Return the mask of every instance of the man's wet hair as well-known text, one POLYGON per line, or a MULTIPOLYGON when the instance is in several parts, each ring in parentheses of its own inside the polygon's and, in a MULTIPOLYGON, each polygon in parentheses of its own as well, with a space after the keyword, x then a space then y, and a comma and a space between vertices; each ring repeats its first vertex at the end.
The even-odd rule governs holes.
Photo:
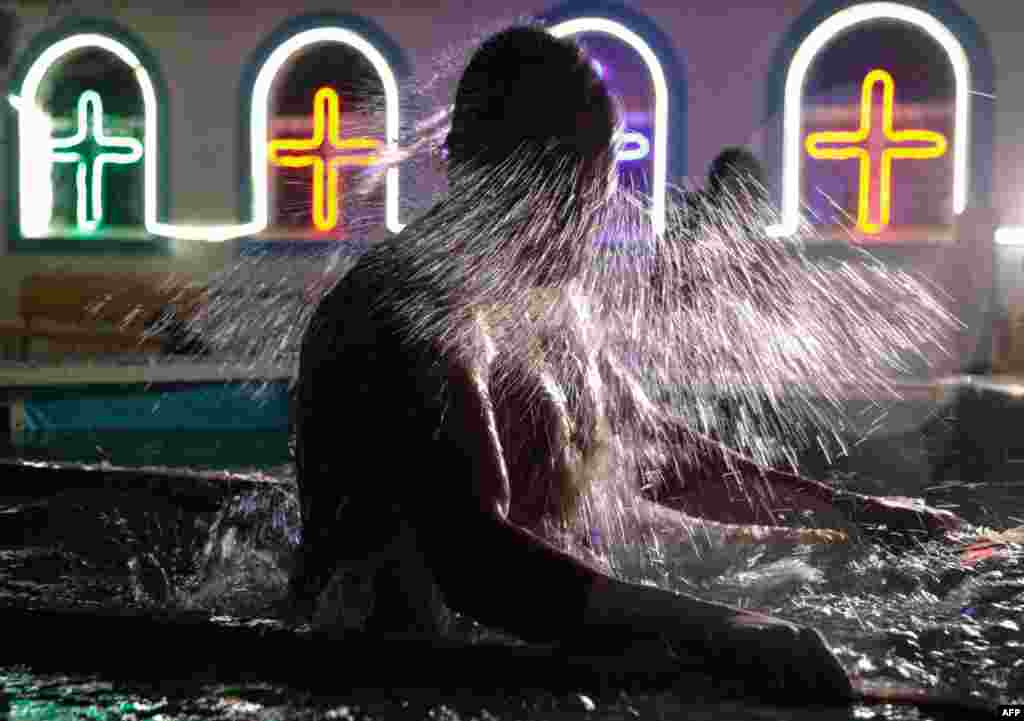
POLYGON ((543 146, 558 155, 570 154, 596 164, 596 169, 614 162, 614 147, 620 120, 616 105, 585 53, 570 39, 557 39, 540 26, 519 26, 503 31, 485 41, 473 55, 458 85, 450 133, 446 142, 449 160, 453 166, 469 163, 476 166, 492 166, 502 164, 526 144, 543 146))
MULTIPOLYGON (((402 246, 407 250, 420 241, 428 244, 406 260, 409 267, 443 261, 433 253, 456 253, 463 258, 487 257, 488 278, 505 280, 479 287, 481 292, 521 295, 531 287, 558 285, 581 274, 593 262, 591 238, 604 223, 616 185, 616 151, 621 133, 619 108, 584 51, 573 40, 556 38, 538 24, 512 27, 485 40, 471 57, 457 87, 446 146, 448 161, 448 191, 446 201, 434 207, 402 246), (424 235, 428 226, 448 238, 444 241, 424 235), (499 273, 495 253, 500 253, 508 265, 499 273), (516 287, 500 290, 504 282, 516 287)), ((458 295, 471 295, 462 280, 458 295)))

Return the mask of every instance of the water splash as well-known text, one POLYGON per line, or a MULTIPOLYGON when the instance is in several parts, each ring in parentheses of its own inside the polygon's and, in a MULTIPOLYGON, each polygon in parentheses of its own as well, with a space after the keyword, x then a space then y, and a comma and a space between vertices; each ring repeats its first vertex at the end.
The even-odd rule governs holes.
MULTIPOLYGON (((830 456, 844 453, 848 427, 841 402, 848 397, 896 398, 893 379, 925 369, 936 352, 943 353, 956 324, 933 287, 862 252, 847 260, 813 259, 806 250, 815 233, 807 223, 793 239, 770 239, 763 229, 779 220, 762 189, 741 182, 717 196, 670 188, 666 233, 655 235, 649 217, 650 200, 633 188, 620 187, 586 217, 576 216, 579 168, 550 146, 523 145, 500 167, 463 167, 448 174, 446 188, 437 184, 440 143, 449 130, 452 86, 475 41, 443 51, 432 66, 402 88, 410 110, 401 143, 355 180, 356 194, 366 206, 335 251, 283 259, 260 255, 241 258, 212 281, 208 308, 188 323, 220 357, 261 370, 271 365, 296 370, 299 345, 318 299, 362 257, 387 304, 401 316, 409 343, 433 343, 444 355, 467 347, 482 318, 502 349, 495 362, 493 384, 499 396, 543 395, 543 388, 523 389, 531 377, 552 377, 580 425, 575 443, 593 458, 580 458, 578 471, 604 453, 617 459, 603 470, 622 479, 680 442, 665 422, 714 439, 764 465, 796 462, 802 450, 816 446, 830 456), (382 214, 380 187, 386 168, 399 166, 420 192, 409 202, 420 211, 399 238, 377 238, 364 220, 382 214), (610 372, 623 383, 638 386, 646 402, 638 405, 606 379, 610 372), (606 378, 598 395, 585 397, 592 377, 606 378), (603 415, 609 426, 599 429, 593 420, 603 415)), ((604 538, 626 539, 621 520, 632 486, 594 503, 579 519, 604 538)), ((383 99, 370 93, 360 104, 365 132, 382 119, 383 99)), ((700 465, 700 455, 672 452, 683 464, 700 465)))
MULTIPOLYGON (((664 414, 763 463, 795 462, 801 448, 816 444, 841 454, 847 428, 841 402, 846 396, 892 397, 894 379, 927 366, 931 349, 942 352, 956 324, 932 286, 863 254, 852 260, 815 260, 807 251, 815 236, 809 224, 788 241, 766 237, 763 228, 777 221, 775 209, 743 192, 715 199, 677 187, 671 191, 666 234, 651 233, 646 198, 627 187, 617 191, 597 217, 600 231, 592 244, 536 225, 532 219, 543 207, 559 216, 551 197, 572 192, 573 177, 552 175, 542 149, 525 149, 502 171, 468 172, 451 178, 449 191, 429 187, 413 204, 423 209, 405 236, 383 242, 364 224, 336 251, 286 260, 267 255, 243 257, 211 281, 209 308, 187 324, 210 344, 218 361, 250 364, 254 377, 268 364, 296 369, 299 345, 317 301, 367 250, 406 262, 409 282, 398 285, 386 266, 380 265, 406 314, 410 337, 438 339, 450 351, 464 344, 481 312, 507 352, 497 358, 495 386, 536 400, 541 389, 522 385, 541 371, 554 378, 581 419, 596 416, 583 390, 596 364, 612 362, 645 391, 651 406, 628 407, 611 387, 600 398, 610 427, 583 428, 592 456, 577 460, 578 468, 602 469, 619 481, 638 465, 656 468, 672 441, 664 428, 664 414), (553 262, 579 268, 564 281, 539 283, 553 262), (498 192, 511 186, 524 190, 511 204, 498 192)), ((566 523, 554 523, 548 532, 579 553, 593 554, 623 576, 681 590, 700 589, 740 605, 771 602, 783 593, 775 612, 838 632, 848 627, 846 662, 874 665, 864 673, 903 675, 928 684, 927 669, 917 661, 863 650, 865 635, 912 632, 928 653, 928 634, 974 636, 962 610, 986 605, 983 588, 960 582, 962 570, 946 549, 924 548, 902 555, 863 545, 812 556, 798 535, 782 550, 753 538, 738 544, 735 530, 711 522, 686 528, 684 536, 644 519, 634 488, 615 482, 594 486, 566 523)), ((248 587, 281 590, 297 518, 296 501, 292 496, 269 503, 241 496, 219 513, 203 551, 205 584, 191 602, 244 614, 267 600, 258 593, 251 604, 235 594, 248 587)), ((403 131, 403 145, 361 176, 356 186, 374 213, 382 213, 378 192, 385 168, 397 163, 408 176, 430 175, 448 124, 449 96, 428 102, 403 131)), ((440 57, 433 75, 406 92, 442 95, 477 39, 440 57)), ((932 660, 949 680, 965 654, 939 638, 932 660)), ((1016 633, 1003 623, 1012 611, 992 606, 994 622, 985 626, 986 638, 1016 633)), ((988 643, 967 651, 982 674, 988 643)))

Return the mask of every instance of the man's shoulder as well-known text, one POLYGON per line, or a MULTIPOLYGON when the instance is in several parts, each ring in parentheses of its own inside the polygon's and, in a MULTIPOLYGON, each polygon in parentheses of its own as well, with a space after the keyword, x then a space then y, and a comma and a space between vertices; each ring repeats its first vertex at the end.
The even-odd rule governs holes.
POLYGON ((364 251, 334 286, 334 290, 339 290, 344 293, 357 293, 367 296, 385 295, 388 291, 401 283, 402 272, 402 262, 394 248, 394 242, 380 242, 364 251))
POLYGON ((386 345, 402 325, 400 314, 397 310, 403 283, 399 274, 391 268, 396 262, 385 249, 373 248, 365 253, 334 285, 320 300, 313 314, 307 332, 307 341, 336 348, 341 345, 386 345))
POLYGON ((367 251, 341 276, 318 301, 315 316, 334 315, 356 311, 361 306, 370 304, 379 293, 377 289, 380 285, 379 274, 381 269, 379 263, 369 256, 370 251, 367 251))

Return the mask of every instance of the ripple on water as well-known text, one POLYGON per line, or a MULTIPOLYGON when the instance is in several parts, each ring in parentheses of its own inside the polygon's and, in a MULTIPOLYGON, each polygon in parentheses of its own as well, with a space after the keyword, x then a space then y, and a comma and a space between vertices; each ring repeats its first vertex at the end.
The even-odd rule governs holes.
MULTIPOLYGON (((689 574, 690 567, 674 566, 671 550, 661 553, 653 571, 649 558, 637 553, 624 570, 668 586, 779 615, 821 628, 849 671, 871 681, 912 683, 927 687, 949 686, 967 693, 980 691, 990 699, 1024 700, 1023 638, 1019 610, 1024 604, 1024 575, 1019 547, 1008 547, 1007 554, 964 565, 958 544, 940 541, 902 545, 868 539, 828 548, 746 546, 706 560, 700 574, 689 574)), ((0 550, 0 602, 28 602, 45 606, 198 608, 237 617, 266 615, 285 583, 289 551, 295 542, 296 514, 292 484, 260 475, 227 474, 220 508, 191 513, 154 503, 149 493, 69 492, 48 498, 42 507, 49 522, 40 526, 40 506, 24 502, 4 503, 6 519, 31 520, 33 545, 0 550), (152 589, 167 585, 163 598, 152 589)), ((687 718, 821 718, 798 712, 759 711, 741 703, 734 714, 719 702, 688 704, 677 693, 636 698, 631 708, 688 713, 687 718)), ((595 718, 623 718, 627 707, 598 698, 595 718)), ((530 714, 530 718, 557 718, 580 711, 557 704, 530 714)), ((915 712, 882 712, 856 709, 859 718, 923 718, 915 712)), ((212 701, 204 707, 212 716, 228 718, 228 705, 217 709, 212 701)), ((294 694, 287 699, 294 710, 307 703, 294 694)), ((503 718, 501 703, 493 711, 503 718)))

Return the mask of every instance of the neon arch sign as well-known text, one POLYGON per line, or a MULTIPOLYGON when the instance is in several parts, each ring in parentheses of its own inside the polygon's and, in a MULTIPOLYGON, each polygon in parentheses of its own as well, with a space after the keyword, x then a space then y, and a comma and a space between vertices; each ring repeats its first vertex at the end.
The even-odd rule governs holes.
MULTIPOLYGON (((268 167, 270 160, 268 141, 270 91, 277 74, 292 56, 311 45, 322 43, 339 43, 349 46, 361 54, 370 62, 383 84, 385 107, 385 147, 397 147, 399 133, 399 98, 398 83, 387 61, 377 48, 358 34, 341 27, 321 27, 298 33, 276 47, 261 67, 254 84, 250 109, 250 158, 252 198, 252 217, 263 222, 261 230, 267 227, 269 220, 268 193, 268 167)), ((399 168, 390 166, 385 172, 385 225, 390 232, 399 233, 405 226, 399 219, 399 168)))
POLYGON ((157 194, 157 96, 153 81, 137 55, 122 43, 108 36, 96 33, 82 33, 69 36, 55 43, 42 52, 26 72, 18 95, 10 99, 18 112, 19 162, 19 219, 21 232, 24 237, 38 237, 45 234, 49 223, 49 213, 52 208, 52 187, 42 188, 43 183, 50 187, 50 179, 26 162, 37 149, 30 145, 40 140, 38 128, 41 121, 48 126, 50 117, 39 107, 38 93, 46 73, 69 54, 86 49, 104 50, 125 63, 133 72, 143 99, 143 189, 144 227, 153 235, 178 238, 220 241, 257 232, 266 226, 257 218, 246 224, 205 226, 193 225, 174 225, 158 221, 157 194), (25 202, 29 199, 41 198, 50 202, 25 202))
MULTIPOLYGON (((386 59, 372 44, 353 31, 339 27, 320 27, 295 34, 276 47, 262 65, 255 80, 249 110, 251 207, 250 220, 241 223, 212 225, 167 223, 158 220, 157 164, 158 160, 158 100, 154 82, 138 56, 122 42, 101 33, 78 33, 61 39, 44 50, 28 68, 18 93, 8 98, 18 113, 19 161, 19 225, 23 237, 41 237, 47 234, 53 206, 53 189, 48 166, 27 162, 37 151, 44 134, 52 145, 50 118, 39 105, 39 90, 48 71, 71 54, 84 49, 104 50, 126 64, 134 73, 143 101, 143 138, 140 151, 143 165, 143 201, 145 230, 154 236, 215 242, 259 234, 269 226, 268 166, 273 162, 268 138, 270 93, 274 78, 292 56, 308 46, 321 43, 343 43, 367 58, 382 81, 385 101, 385 148, 397 146, 399 131, 399 97, 397 80, 386 59)), ((561 22, 548 29, 557 38, 587 32, 608 34, 634 49, 646 65, 655 89, 652 196, 652 220, 655 233, 664 232, 667 172, 668 88, 663 69, 654 52, 641 37, 617 21, 597 17, 582 17, 561 22)), ((385 172, 385 226, 394 234, 405 228, 399 219, 399 168, 390 166, 385 172)), ((652 151, 650 140, 637 132, 626 136, 626 160, 642 158, 652 151)))
MULTIPOLYGON (((631 48, 639 55, 647 69, 654 86, 655 104, 654 112, 653 167, 651 191, 652 199, 651 213, 654 232, 659 235, 663 233, 666 225, 666 208, 668 117, 668 87, 664 71, 655 53, 640 36, 617 21, 599 17, 583 17, 563 21, 549 28, 549 32, 556 37, 561 38, 584 33, 602 33, 612 36, 631 48)), ((629 155, 623 160, 638 159, 650 152, 650 142, 640 133, 627 134, 624 140, 632 146, 625 149, 629 155)))
POLYGON ((803 112, 803 89, 811 63, 822 50, 839 35, 857 25, 874 20, 892 20, 904 22, 921 30, 942 47, 952 65, 955 83, 953 150, 953 213, 958 216, 966 209, 968 190, 968 128, 970 71, 966 51, 949 29, 933 16, 920 10, 893 2, 869 2, 842 10, 827 19, 806 37, 794 55, 787 72, 784 95, 782 190, 781 222, 766 228, 767 233, 774 237, 787 237, 796 234, 800 221, 801 153, 803 146, 801 139, 803 112))
MULTIPOLYGON (((249 114, 252 200, 250 221, 236 224, 201 225, 164 223, 158 220, 157 182, 158 158, 157 95, 153 81, 137 55, 120 41, 98 33, 79 33, 59 40, 39 54, 26 73, 18 95, 12 95, 9 100, 18 112, 19 160, 19 225, 23 237, 38 237, 46 235, 53 204, 53 192, 48 165, 43 169, 27 160, 38 154, 38 146, 45 132, 49 143, 50 118, 39 106, 39 90, 47 72, 70 54, 85 49, 102 49, 125 63, 133 72, 143 99, 143 137, 142 144, 144 225, 147 232, 155 236, 216 242, 258 234, 269 226, 268 179, 269 155, 267 137, 270 88, 277 73, 293 54, 312 44, 333 42, 347 44, 368 59, 382 81, 385 101, 385 145, 397 144, 399 125, 399 98, 397 81, 385 58, 373 45, 354 32, 340 27, 322 27, 296 34, 275 48, 261 68, 254 85, 249 114)), ((398 167, 385 170, 385 223, 390 232, 399 233, 404 226, 398 219, 398 167)))

